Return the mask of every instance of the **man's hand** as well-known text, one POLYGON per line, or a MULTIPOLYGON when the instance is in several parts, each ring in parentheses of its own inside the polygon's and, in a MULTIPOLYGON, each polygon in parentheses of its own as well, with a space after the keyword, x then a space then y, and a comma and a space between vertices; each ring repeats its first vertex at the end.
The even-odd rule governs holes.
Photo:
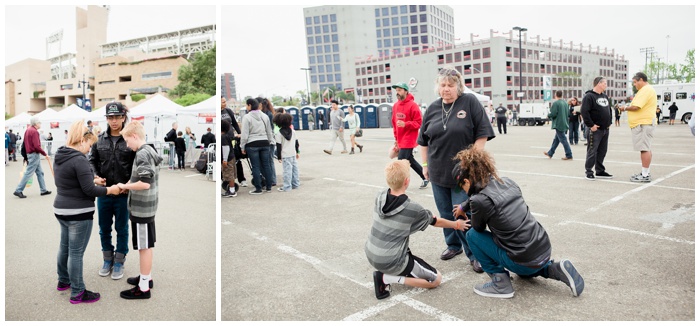
POLYGON ((596 132, 599 127, 599 126, 594 124, 594 125, 595 126, 591 127, 591 131, 596 132))

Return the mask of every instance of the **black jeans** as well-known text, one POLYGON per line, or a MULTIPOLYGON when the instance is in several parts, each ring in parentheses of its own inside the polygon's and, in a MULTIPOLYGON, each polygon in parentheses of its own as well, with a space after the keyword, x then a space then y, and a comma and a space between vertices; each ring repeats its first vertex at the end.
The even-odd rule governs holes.
POLYGON ((503 126, 503 133, 507 134, 507 117, 497 117, 497 122, 499 134, 501 134, 501 126, 503 126))
POLYGON ((425 177, 422 172, 422 167, 415 159, 413 155, 413 149, 411 148, 407 148, 403 149, 400 149, 398 154, 398 158, 399 160, 403 159, 408 160, 412 169, 420 176, 422 180, 425 180, 425 177))
POLYGON ((576 120, 572 122, 570 120, 569 133, 568 138, 570 144, 578 144, 579 140, 579 122, 580 121, 576 120))
POLYGON ((595 172, 598 173, 606 172, 603 162, 606 155, 608 147, 609 129, 598 129, 594 132, 589 129, 586 161, 585 164, 586 174, 593 173, 593 168, 595 165, 595 172))

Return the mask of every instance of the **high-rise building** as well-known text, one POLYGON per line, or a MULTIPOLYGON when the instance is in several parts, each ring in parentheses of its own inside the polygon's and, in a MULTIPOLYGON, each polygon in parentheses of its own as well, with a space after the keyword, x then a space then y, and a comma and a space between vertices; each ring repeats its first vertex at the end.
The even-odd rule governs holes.
POLYGON ((221 96, 225 97, 228 100, 237 100, 236 91, 235 81, 235 77, 230 73, 225 73, 221 75, 221 96))
POLYGON ((339 89, 355 87, 355 62, 374 58, 385 58, 393 55, 407 53, 439 46, 448 46, 454 44, 454 20, 452 7, 446 6, 422 5, 397 5, 395 6, 324 6, 304 8, 304 23, 307 49, 308 65, 311 69, 310 74, 311 91, 319 92, 328 87, 339 89))
POLYGON ((473 91, 489 96, 495 105, 502 103, 511 108, 520 101, 516 94, 520 91, 520 65, 518 56, 522 55, 522 85, 524 103, 546 101, 547 93, 542 81, 551 78, 551 91, 564 90, 564 96, 582 98, 586 91, 592 89, 593 79, 598 76, 606 77, 608 81, 607 95, 614 100, 622 100, 627 96, 628 62, 623 55, 616 54, 614 50, 591 45, 576 44, 561 40, 543 39, 538 35, 533 42, 524 33, 521 53, 517 32, 509 31, 505 36, 492 30, 489 38, 478 39, 472 34, 469 42, 452 46, 425 49, 414 53, 392 55, 388 57, 364 60, 355 64, 355 82, 351 85, 357 89, 356 99, 368 103, 392 102, 392 84, 400 82, 408 82, 417 103, 428 104, 438 98, 435 88, 435 79, 440 69, 445 66, 452 66, 463 74, 464 84, 473 91))

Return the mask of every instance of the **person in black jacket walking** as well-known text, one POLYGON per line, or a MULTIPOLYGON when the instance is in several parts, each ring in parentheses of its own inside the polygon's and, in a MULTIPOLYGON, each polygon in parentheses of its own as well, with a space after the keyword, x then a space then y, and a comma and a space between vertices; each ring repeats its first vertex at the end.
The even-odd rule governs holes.
POLYGON ((177 138, 177 133, 178 123, 173 121, 172 125, 172 129, 168 132, 163 140, 169 144, 169 159, 168 163, 169 165, 168 170, 175 170, 175 142, 177 138))
POLYGON ((66 145, 59 148, 55 155, 54 176, 57 193, 53 206, 54 214, 58 221, 61 229, 60 242, 57 258, 58 291, 71 290, 70 300, 72 304, 96 302, 101 298, 99 293, 88 291, 83 280, 83 256, 88 244, 91 233, 95 208, 94 201, 96 197, 108 195, 117 195, 120 191, 116 184, 108 188, 96 185, 90 165, 85 155, 96 140, 96 136, 89 131, 82 120, 73 123, 68 134, 66 145))
POLYGON ((469 246, 485 272, 490 276, 491 282, 474 285, 474 292, 481 296, 500 298, 513 298, 514 292, 508 271, 515 273, 522 278, 541 277, 558 280, 566 284, 571 290, 574 296, 579 296, 584 288, 584 280, 569 260, 554 261, 550 259, 552 248, 546 231, 532 215, 518 185, 509 178, 500 178, 497 174, 493 157, 487 152, 473 146, 459 152, 455 158, 459 160, 452 170, 453 178, 458 181, 459 187, 469 194, 469 199, 456 207, 453 212, 455 217, 467 218, 466 211, 471 211, 471 228, 466 235, 469 246))
POLYGON ((185 170, 184 169, 185 162, 184 156, 186 151, 186 147, 185 140, 182 136, 183 135, 182 131, 179 131, 178 134, 174 142, 175 144, 175 151, 177 155, 178 163, 178 169, 181 171, 185 170))
POLYGON ((589 133, 587 137, 587 153, 585 165, 586 175, 586 179, 593 181, 597 178, 610 179, 614 176, 607 173, 603 162, 607 153, 609 133, 609 128, 611 124, 611 103, 609 97, 604 94, 607 84, 605 77, 596 77, 593 84, 594 88, 586 92, 582 101, 581 112, 581 116, 585 125, 589 128, 589 133), (595 165, 595 177, 592 171, 595 165))
MULTIPOLYGON (((94 175, 95 184, 110 186, 120 183, 125 183, 130 180, 135 152, 128 148, 126 141, 120 134, 128 119, 127 114, 127 108, 119 102, 111 102, 106 105, 107 129, 99 135, 97 141, 92 146, 89 159, 94 175)), ((111 275, 112 279, 118 279, 123 278, 125 258, 128 252, 129 236, 128 192, 124 191, 116 195, 101 196, 97 198, 98 219, 104 262, 98 273, 104 277, 111 275), (116 232, 116 249, 112 242, 112 223, 116 232)))

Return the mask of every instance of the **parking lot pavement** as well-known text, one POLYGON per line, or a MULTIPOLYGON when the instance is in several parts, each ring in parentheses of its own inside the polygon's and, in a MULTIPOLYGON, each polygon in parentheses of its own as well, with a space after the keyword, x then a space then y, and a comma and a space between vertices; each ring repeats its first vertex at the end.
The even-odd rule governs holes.
MULTIPOLYGON (((56 189, 46 161, 41 160, 47 187, 53 194, 40 197, 37 181, 23 192, 28 198, 20 199, 11 194, 17 185, 21 162, 12 162, 5 170, 5 317, 7 321, 26 320, 169 320, 183 320, 210 321, 216 319, 216 207, 215 184, 191 168, 183 172, 168 171, 167 167, 160 170, 158 211, 156 216, 157 240, 154 248, 153 271, 154 286, 151 299, 130 301, 120 298, 119 293, 132 287, 126 283, 126 278, 138 275, 139 255, 132 248, 130 236, 125 268, 125 277, 120 280, 113 280, 109 277, 100 277, 97 273, 102 264, 102 259, 97 212, 94 216, 92 233, 84 258, 84 280, 87 289, 101 294, 100 301, 90 304, 72 305, 69 301, 70 291, 57 292, 56 254, 58 250, 60 229, 53 212, 56 189)), ((117 235, 113 231, 113 242, 117 235)))
MULTIPOLYGON (((441 230, 431 227, 410 237, 411 251, 442 271, 445 283, 433 290, 422 290, 394 284, 390 298, 379 301, 374 296, 371 269, 363 250, 371 225, 371 213, 376 193, 385 187, 383 171, 393 139, 391 129, 365 129, 364 137, 357 139, 365 151, 354 155, 340 154, 341 144, 336 142, 332 156, 323 153, 330 139, 329 131, 299 131, 301 188, 287 193, 272 192, 253 197, 246 192, 252 187, 242 188, 237 198, 222 198, 221 262, 222 266, 221 320, 584 320, 695 320, 695 142, 686 125, 662 125, 657 128, 653 144, 652 183, 642 184, 629 182, 629 177, 641 170, 639 153, 633 151, 629 127, 612 127, 605 164, 614 179, 587 181, 584 174, 585 148, 582 143, 572 146, 574 161, 562 161, 563 147, 559 148, 551 160, 542 154, 551 144, 554 134, 549 125, 526 127, 509 127, 507 135, 499 135, 485 146, 494 155, 500 175, 510 177, 519 184, 531 211, 548 232, 553 247, 552 258, 569 258, 585 279, 586 287, 581 297, 574 297, 566 286, 554 280, 513 278, 515 297, 509 300, 483 298, 473 293, 472 286, 488 281, 486 275, 473 273, 464 254, 446 262, 438 259, 445 246, 441 230)), ((419 190, 420 178, 411 171, 410 198, 436 213, 431 189, 419 190)), ((282 167, 277 163, 278 182, 282 181, 282 167)), ((251 172, 245 167, 249 185, 251 172)))

